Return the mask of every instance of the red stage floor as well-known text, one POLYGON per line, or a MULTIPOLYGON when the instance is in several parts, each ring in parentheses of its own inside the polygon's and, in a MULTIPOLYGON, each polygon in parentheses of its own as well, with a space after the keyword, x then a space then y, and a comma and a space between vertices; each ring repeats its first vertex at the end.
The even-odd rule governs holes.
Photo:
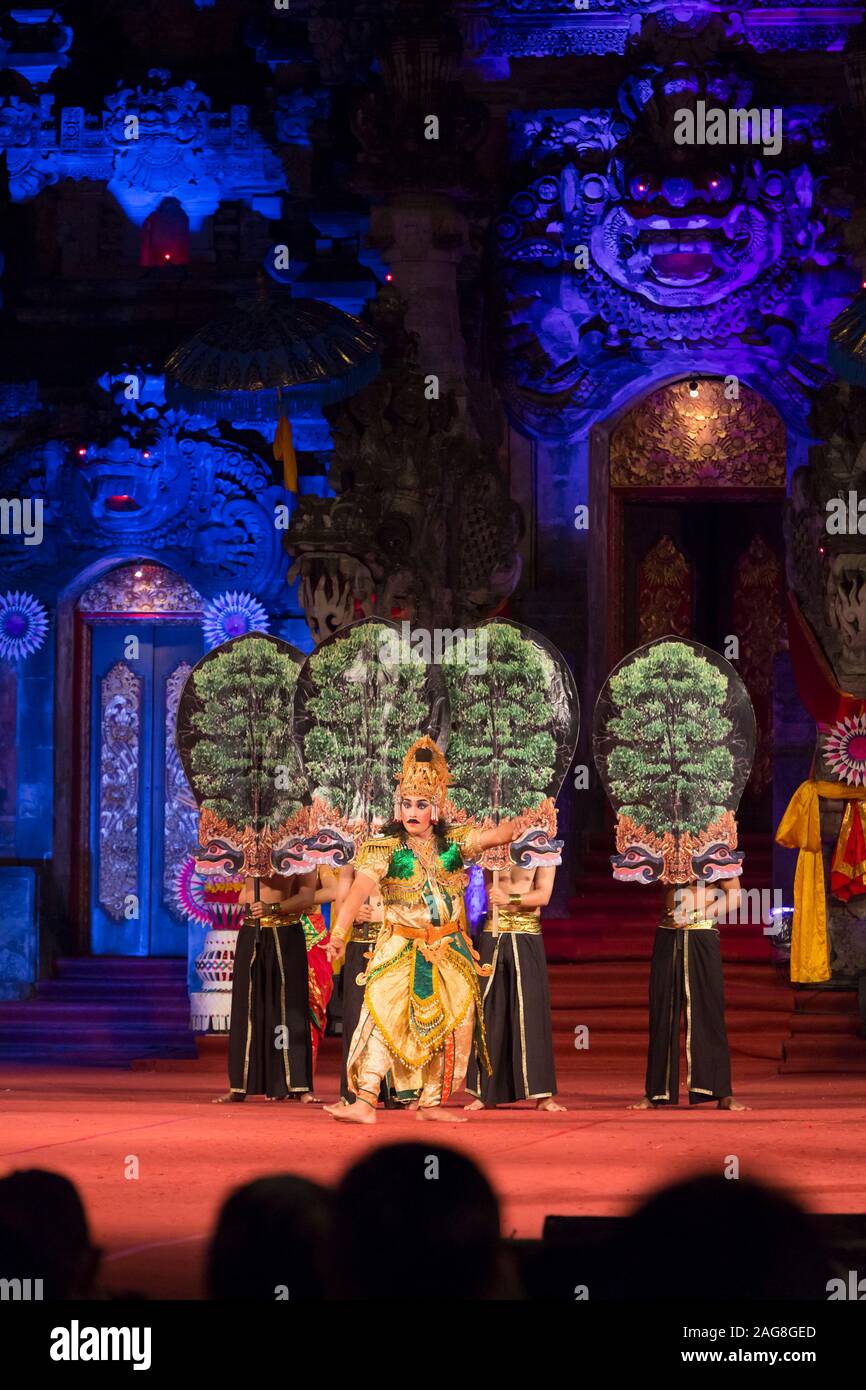
MULTIPOLYGON (((330 1182, 371 1145, 424 1136, 424 1143, 454 1143, 480 1162, 502 1198, 504 1233, 538 1236, 545 1214, 622 1214, 655 1186, 700 1168, 721 1172, 732 1154, 739 1159, 740 1173, 783 1184, 815 1212, 866 1212, 866 1074, 779 1073, 777 1060, 733 1054, 737 1094, 753 1109, 739 1116, 706 1108, 630 1113, 624 1107, 642 1091, 642 1068, 637 1056, 574 1051, 564 1038, 558 1066, 565 1115, 537 1114, 521 1107, 473 1116, 466 1125, 433 1128, 404 1113, 382 1113, 375 1129, 344 1128, 314 1108, 252 1100, 241 1106, 212 1106, 210 1100, 225 1081, 217 1043, 197 1062, 158 1063, 149 1070, 59 1069, 7 1064, 0 1067, 0 1172, 33 1165, 61 1171, 77 1183, 84 1196, 95 1238, 106 1251, 105 1282, 163 1297, 197 1296, 204 1243, 222 1200, 232 1187, 262 1173, 291 1170, 330 1182), (138 1158, 140 1177, 133 1181, 124 1176, 130 1156, 138 1158)), ((326 1099, 334 1098, 337 1040, 327 1040, 319 1090, 326 1099)))

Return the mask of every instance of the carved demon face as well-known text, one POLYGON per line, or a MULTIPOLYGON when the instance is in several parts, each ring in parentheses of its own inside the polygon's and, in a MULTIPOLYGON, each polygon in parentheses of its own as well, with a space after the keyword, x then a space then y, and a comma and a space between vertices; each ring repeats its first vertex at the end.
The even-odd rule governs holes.
POLYGON ((77 490, 87 510, 100 528, 116 534, 139 534, 166 523, 184 509, 190 493, 190 481, 177 454, 160 447, 145 449, 135 447, 125 438, 117 437, 104 446, 92 445, 80 447, 72 475, 77 490))
POLYGON ((593 174, 585 180, 571 232, 575 245, 587 244, 594 264, 621 289, 637 292, 655 304, 673 308, 703 307, 749 285, 780 260, 787 239, 781 200, 788 182, 784 175, 755 167, 746 179, 741 179, 732 165, 660 178, 636 164, 630 167, 612 163, 607 181, 593 174))

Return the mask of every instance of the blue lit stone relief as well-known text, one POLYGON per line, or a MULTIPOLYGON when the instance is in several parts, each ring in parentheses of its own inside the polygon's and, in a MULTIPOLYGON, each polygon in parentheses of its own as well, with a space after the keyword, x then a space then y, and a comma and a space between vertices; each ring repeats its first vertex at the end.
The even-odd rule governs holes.
POLYGON ((683 106, 732 107, 769 105, 741 66, 710 56, 641 67, 621 85, 617 107, 513 112, 510 131, 512 156, 535 174, 514 197, 494 228, 506 306, 502 335, 503 369, 511 411, 531 433, 562 439, 584 431, 633 380, 671 378, 678 370, 741 376, 771 399, 789 423, 803 425, 809 390, 825 381, 828 324, 857 289, 859 277, 842 256, 839 228, 847 212, 827 192, 828 112, 812 105, 783 111, 783 158, 775 160, 760 147, 688 146, 671 159, 674 113, 683 106))
POLYGON ((47 597, 106 554, 152 558, 187 578, 206 597, 232 587, 251 592, 277 616, 298 612, 286 582, 288 560, 277 518, 294 501, 274 480, 265 456, 247 442, 239 442, 238 431, 221 431, 214 423, 165 406, 162 377, 133 370, 121 376, 101 379, 102 412, 96 438, 46 438, 25 448, 11 448, 4 461, 3 490, 6 497, 41 501, 43 541, 29 546, 16 537, 7 537, 0 553, 0 585, 31 588, 36 596, 47 597))
POLYGON ((0 150, 6 150, 11 198, 22 202, 63 178, 103 180, 131 220, 139 226, 168 197, 176 198, 188 216, 193 231, 226 200, 239 200, 269 219, 280 216, 279 193, 288 186, 280 160, 251 125, 249 106, 235 105, 226 112, 212 112, 209 98, 191 81, 173 85, 167 70, 152 69, 146 83, 134 88, 119 84, 116 92, 106 98, 102 112, 90 115, 81 107, 64 107, 57 119, 51 93, 29 101, 17 96, 0 97, 0 150))

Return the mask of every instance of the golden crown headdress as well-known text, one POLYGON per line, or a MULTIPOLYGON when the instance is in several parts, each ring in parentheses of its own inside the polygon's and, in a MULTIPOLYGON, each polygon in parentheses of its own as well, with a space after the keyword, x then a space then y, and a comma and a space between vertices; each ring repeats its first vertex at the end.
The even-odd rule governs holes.
POLYGON ((424 736, 416 741, 409 749, 404 758, 402 772, 398 779, 398 796, 424 797, 439 808, 444 800, 450 776, 445 757, 431 738, 424 736))

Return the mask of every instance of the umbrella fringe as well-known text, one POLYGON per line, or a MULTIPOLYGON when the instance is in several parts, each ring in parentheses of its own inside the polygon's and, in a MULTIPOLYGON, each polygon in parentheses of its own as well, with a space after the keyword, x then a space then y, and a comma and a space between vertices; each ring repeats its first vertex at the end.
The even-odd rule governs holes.
POLYGON ((275 421, 282 412, 290 416, 314 411, 324 406, 341 402, 368 386, 379 373, 381 365, 378 354, 371 354, 364 362, 320 384, 309 384, 302 387, 264 388, 259 390, 199 391, 181 384, 167 374, 165 382, 166 402, 194 414, 201 414, 217 419, 275 421))

